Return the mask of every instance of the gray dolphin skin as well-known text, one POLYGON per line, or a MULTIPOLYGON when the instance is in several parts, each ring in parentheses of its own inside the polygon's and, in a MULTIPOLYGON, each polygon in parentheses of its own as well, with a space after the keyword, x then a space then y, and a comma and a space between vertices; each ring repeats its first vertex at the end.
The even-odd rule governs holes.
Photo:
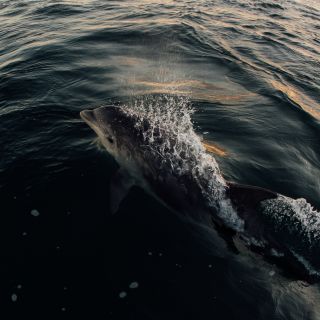
POLYGON ((272 220, 277 210, 275 204, 271 211, 269 204, 286 202, 288 198, 266 189, 226 182, 220 173, 217 164, 212 156, 203 151, 201 144, 192 142, 198 139, 192 127, 185 131, 178 132, 167 130, 165 126, 156 125, 146 117, 144 118, 134 113, 126 112, 124 108, 113 106, 106 106, 91 110, 81 111, 80 116, 97 134, 103 145, 119 164, 120 168, 113 179, 111 191, 111 212, 116 212, 122 200, 133 185, 138 185, 176 212, 214 228, 233 249, 237 251, 237 241, 244 243, 246 247, 277 265, 288 274, 311 283, 319 280, 320 260, 320 241, 318 232, 313 233, 301 230, 294 231, 289 224, 291 215, 289 211, 287 221, 282 210, 279 214, 279 221, 284 223, 280 226, 272 220), (289 233, 287 238, 283 236, 284 232, 289 233), (303 249, 299 249, 303 243, 303 249))

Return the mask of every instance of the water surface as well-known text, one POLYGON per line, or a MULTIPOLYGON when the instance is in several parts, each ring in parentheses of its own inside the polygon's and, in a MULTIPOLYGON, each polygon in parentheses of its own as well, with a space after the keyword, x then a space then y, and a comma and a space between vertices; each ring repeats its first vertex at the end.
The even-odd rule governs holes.
POLYGON ((190 97, 195 111, 193 118, 195 130, 209 144, 224 152, 213 153, 225 178, 229 180, 268 188, 293 198, 302 197, 320 209, 319 193, 320 75, 320 7, 317 1, 284 0, 146 1, 41 1, 11 0, 0 3, 0 138, 1 262, 0 309, 12 316, 53 315, 57 317, 86 314, 96 318, 125 319, 280 319, 319 319, 319 284, 310 286, 281 275, 279 270, 256 257, 220 256, 215 250, 214 243, 194 226, 184 224, 174 215, 138 188, 132 189, 118 215, 110 216, 108 209, 108 185, 118 166, 111 156, 99 149, 94 134, 78 117, 81 110, 111 103, 126 103, 144 95, 174 94, 190 97), (139 282, 139 288, 129 289, 131 282, 139 282), (128 292, 126 298, 118 298, 122 291, 128 292), (40 215, 30 213, 36 209, 40 215))

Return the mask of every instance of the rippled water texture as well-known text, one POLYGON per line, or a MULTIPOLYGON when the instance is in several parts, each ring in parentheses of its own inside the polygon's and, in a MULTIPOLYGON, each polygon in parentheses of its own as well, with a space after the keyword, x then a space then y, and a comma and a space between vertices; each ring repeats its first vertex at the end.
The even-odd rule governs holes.
POLYGON ((308 285, 290 278, 275 267, 255 257, 232 254, 227 248, 222 254, 210 240, 209 230, 185 224, 159 203, 137 188, 131 191, 117 215, 109 216, 108 184, 117 167, 113 159, 99 148, 94 133, 78 118, 81 110, 111 103, 125 105, 138 98, 167 94, 189 97, 195 111, 192 119, 197 134, 203 137, 206 149, 215 157, 225 179, 268 188, 291 198, 306 198, 315 208, 320 208, 320 155, 319 150, 320 122, 320 6, 317 0, 278 0, 120 1, 51 1, 12 0, 0 2, 0 232, 1 236, 0 253, 0 312, 10 314, 10 318, 33 315, 87 315, 94 318, 131 319, 319 319, 319 284, 308 285))

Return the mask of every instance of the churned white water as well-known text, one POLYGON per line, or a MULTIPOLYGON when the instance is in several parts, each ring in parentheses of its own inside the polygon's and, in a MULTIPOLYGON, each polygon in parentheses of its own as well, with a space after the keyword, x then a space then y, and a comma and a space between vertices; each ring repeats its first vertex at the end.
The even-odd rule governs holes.
POLYGON ((320 212, 316 211, 305 199, 293 199, 279 194, 276 199, 272 199, 266 200, 261 203, 263 212, 272 223, 274 230, 279 233, 284 233, 286 236, 286 245, 294 256, 304 267, 311 276, 320 276, 320 272, 316 269, 317 263, 315 265, 315 260, 319 254, 320 234, 320 212))
POLYGON ((209 205, 216 209, 218 215, 224 220, 225 224, 234 229, 239 231, 243 229, 244 222, 237 215, 233 208, 230 200, 226 196, 226 183, 222 176, 218 165, 214 157, 208 154, 202 144, 201 139, 195 132, 191 118, 193 110, 190 100, 187 96, 174 96, 164 94, 155 96, 147 96, 135 98, 132 103, 122 106, 121 109, 125 114, 135 118, 136 123, 136 127, 142 131, 144 140, 150 151, 156 154, 159 159, 160 156, 162 166, 171 170, 174 175, 181 176, 191 173, 201 189, 204 197, 207 201, 209 205))
POLYGON ((298 254, 292 250, 291 251, 296 258, 306 269, 309 273, 310 275, 314 275, 319 277, 320 276, 320 272, 315 269, 308 260, 307 260, 302 256, 298 254))
POLYGON ((302 198, 294 200, 294 199, 281 195, 280 195, 275 199, 270 199, 262 202, 262 206, 265 214, 269 216, 273 220, 275 228, 286 226, 287 232, 299 236, 303 239, 308 242, 308 245, 319 245, 320 237, 320 212, 316 211, 306 200, 302 198))

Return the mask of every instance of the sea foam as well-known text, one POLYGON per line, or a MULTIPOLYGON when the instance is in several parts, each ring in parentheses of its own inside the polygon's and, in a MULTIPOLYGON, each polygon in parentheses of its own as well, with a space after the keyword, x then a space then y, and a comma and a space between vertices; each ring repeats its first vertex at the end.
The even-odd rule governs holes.
POLYGON ((226 225, 238 231, 243 230, 244 223, 238 216, 233 208, 230 200, 226 195, 226 183, 222 176, 218 165, 214 157, 208 154, 202 144, 201 139, 195 132, 191 117, 194 111, 188 97, 162 94, 161 95, 137 97, 129 104, 122 106, 121 109, 125 114, 135 118, 136 123, 136 127, 142 130, 144 140, 150 151, 156 154, 161 159, 161 166, 170 169, 175 176, 182 176, 186 174, 192 174, 209 206, 213 207, 226 225))
POLYGON ((301 198, 296 200, 279 194, 276 199, 271 199, 263 201, 261 205, 265 214, 269 216, 273 221, 276 229, 286 227, 288 233, 298 235, 303 239, 308 242, 308 245, 318 245, 320 240, 320 212, 316 211, 305 199, 301 198))

